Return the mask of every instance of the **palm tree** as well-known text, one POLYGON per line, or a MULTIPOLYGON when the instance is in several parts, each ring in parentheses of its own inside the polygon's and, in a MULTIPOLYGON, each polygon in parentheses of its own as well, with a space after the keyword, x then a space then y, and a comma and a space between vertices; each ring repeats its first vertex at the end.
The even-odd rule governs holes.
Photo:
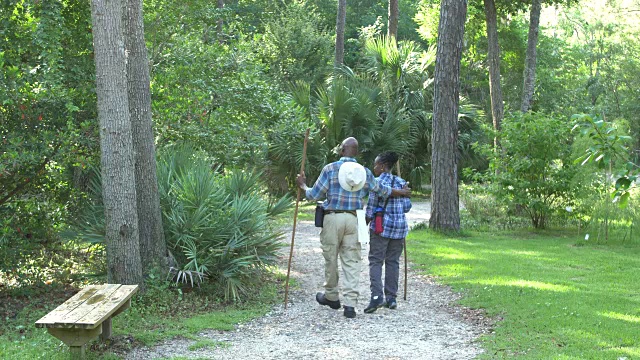
MULTIPOLYGON (((299 82, 291 87, 292 100, 300 110, 300 123, 309 124, 313 127, 309 143, 306 173, 310 182, 318 175, 323 165, 337 158, 331 152, 346 136, 354 136, 360 141, 361 161, 366 164, 372 163, 376 155, 384 151, 394 151, 401 155, 404 169, 408 169, 405 175, 414 185, 420 185, 429 173, 431 154, 432 95, 431 86, 433 79, 429 72, 435 62, 435 47, 422 52, 415 43, 406 41, 396 43, 395 38, 381 37, 367 40, 364 50, 362 67, 357 71, 345 66, 337 67, 333 75, 319 88, 313 89, 307 84, 299 82)), ((299 168, 304 127, 300 126, 297 130, 291 130, 290 123, 285 129, 292 132, 272 134, 270 153, 273 183, 293 183, 293 179, 299 168)), ((471 144, 478 136, 478 121, 482 118, 473 107, 461 107, 460 121, 466 124, 461 129, 469 133, 461 137, 461 143, 457 146, 471 154, 471 144)))
MULTIPOLYGON (((430 120, 431 96, 430 86, 433 80, 428 70, 432 67, 435 60, 435 47, 431 47, 426 51, 420 51, 415 43, 408 41, 396 42, 395 38, 381 37, 368 40, 365 46, 365 53, 364 62, 366 71, 381 89, 385 102, 385 117, 391 118, 401 116, 408 119, 410 126, 408 141, 412 141, 404 152, 400 152, 404 167, 410 170, 407 177, 412 183, 419 185, 422 181, 426 166, 430 159, 430 144, 431 124, 430 120)), ((388 141, 379 141, 381 150, 391 147, 390 142, 398 141, 398 135, 393 135, 397 137, 388 141)))

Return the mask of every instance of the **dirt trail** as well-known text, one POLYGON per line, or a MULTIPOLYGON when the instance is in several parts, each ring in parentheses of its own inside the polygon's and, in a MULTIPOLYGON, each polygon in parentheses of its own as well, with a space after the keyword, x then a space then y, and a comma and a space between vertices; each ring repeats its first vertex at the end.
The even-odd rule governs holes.
MULTIPOLYGON (((222 347, 187 350, 195 341, 181 339, 170 340, 152 348, 138 348, 128 354, 127 359, 152 359, 177 357, 219 359, 471 359, 483 351, 475 341, 487 328, 481 314, 453 305, 458 296, 445 287, 437 284, 410 266, 407 301, 399 297, 397 310, 381 309, 373 314, 364 314, 363 310, 369 300, 367 249, 363 249, 363 269, 361 273, 359 302, 356 319, 346 319, 340 310, 334 310, 318 305, 315 300, 315 293, 323 290, 323 260, 319 242, 319 232, 310 221, 300 221, 297 227, 291 276, 297 280, 298 287, 290 289, 289 298, 290 302, 286 311, 281 303, 277 305, 267 315, 237 327, 234 332, 206 331, 199 336, 223 343, 222 347)), ((411 225, 428 220, 431 205, 427 202, 416 202, 407 217, 411 225)), ((281 259, 281 265, 286 273, 288 253, 287 247, 281 259)), ((403 292, 403 273, 399 293, 403 292)))

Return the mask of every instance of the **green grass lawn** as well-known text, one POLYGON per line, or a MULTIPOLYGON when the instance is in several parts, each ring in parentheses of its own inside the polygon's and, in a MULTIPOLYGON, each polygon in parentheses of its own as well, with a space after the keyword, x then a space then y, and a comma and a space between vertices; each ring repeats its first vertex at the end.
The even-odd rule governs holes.
POLYGON ((498 320, 495 324, 495 332, 481 339, 486 352, 483 358, 498 358, 517 357, 531 359, 640 359, 640 246, 631 244, 624 246, 593 245, 578 239, 577 235, 559 232, 496 232, 468 233, 464 235, 445 235, 421 230, 411 232, 408 238, 410 259, 421 267, 428 274, 435 275, 441 283, 451 285, 453 289, 465 293, 460 304, 473 308, 485 308, 488 314, 498 320))

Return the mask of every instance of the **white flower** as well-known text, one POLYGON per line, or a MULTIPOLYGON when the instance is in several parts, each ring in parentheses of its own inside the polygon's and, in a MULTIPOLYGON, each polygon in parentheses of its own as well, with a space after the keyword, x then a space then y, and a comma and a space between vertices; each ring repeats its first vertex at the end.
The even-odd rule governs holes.
POLYGON ((567 212, 572 212, 573 210, 571 206, 568 206, 565 208, 567 212))
POLYGON ((585 240, 586 242, 589 238, 589 234, 586 234, 585 236, 585 240))

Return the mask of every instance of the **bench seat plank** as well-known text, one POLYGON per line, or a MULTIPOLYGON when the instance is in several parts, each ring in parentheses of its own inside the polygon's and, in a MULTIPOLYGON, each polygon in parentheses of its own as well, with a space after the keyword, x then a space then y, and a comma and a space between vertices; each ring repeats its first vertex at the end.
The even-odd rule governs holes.
POLYGON ((81 290, 65 302, 44 316, 35 323, 36 327, 43 328, 55 323, 56 321, 75 309, 104 287, 104 285, 89 285, 81 290))
POLYGON ((105 284, 103 285, 90 285, 85 287, 65 302, 36 322, 36 327, 47 328, 49 333, 70 347, 73 357, 84 358, 86 343, 99 336, 104 340, 111 336, 111 325, 113 317, 130 307, 131 303, 131 298, 138 290, 138 285, 105 284))
POLYGON ((67 313, 55 318, 49 319, 50 323, 46 327, 65 328, 74 328, 77 321, 92 310, 98 302, 100 302, 105 298, 109 296, 118 289, 122 285, 116 284, 106 284, 91 296, 85 299, 85 301, 80 304, 75 308, 67 313))
POLYGON ((98 286, 89 286, 87 291, 82 291, 36 322, 36 327, 59 328, 80 328, 91 329, 99 326, 102 322, 113 314, 122 306, 128 305, 129 300, 138 289, 137 285, 106 284, 98 286), (81 323, 78 322, 82 319, 81 323))
POLYGON ((114 314, 120 307, 125 306, 138 289, 138 285, 121 285, 119 288, 103 300, 101 302, 99 306, 95 307, 89 312, 81 318, 76 321, 74 327, 90 329, 93 328, 114 314))

